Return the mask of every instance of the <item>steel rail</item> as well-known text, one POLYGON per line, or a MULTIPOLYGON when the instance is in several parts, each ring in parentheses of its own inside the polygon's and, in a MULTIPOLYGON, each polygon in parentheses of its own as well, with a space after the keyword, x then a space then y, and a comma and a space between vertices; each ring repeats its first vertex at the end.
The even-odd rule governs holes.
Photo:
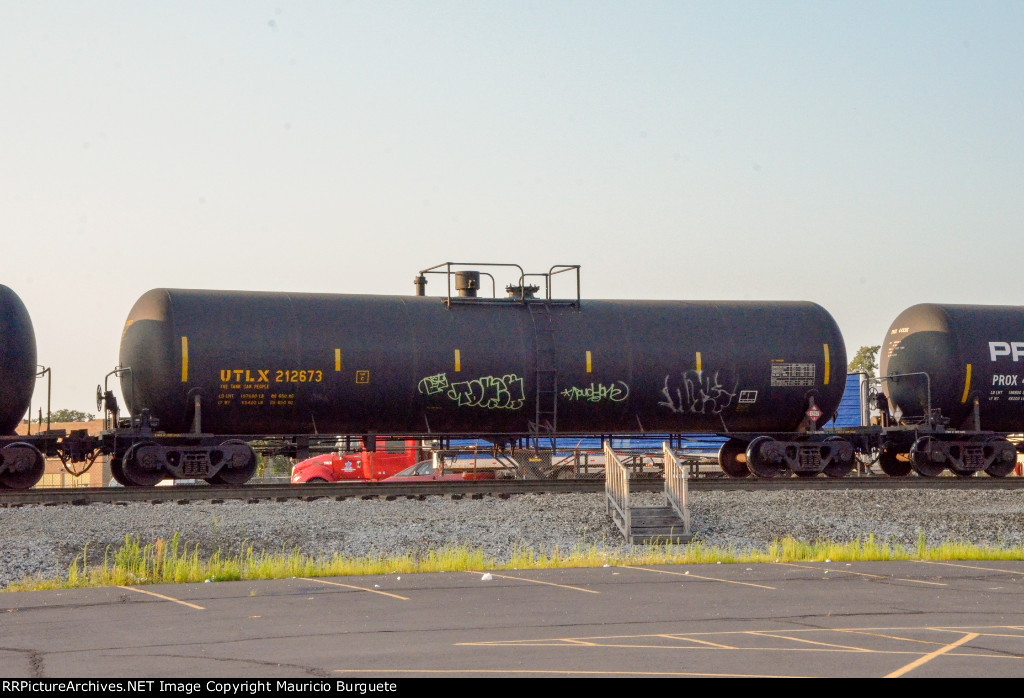
MULTIPOLYGON (((0 491, 0 508, 34 505, 52 506, 103 503, 125 504, 133 502, 158 503, 221 502, 229 500, 250 502, 357 498, 374 499, 423 498, 429 496, 446 496, 454 498, 506 497, 526 494, 603 493, 604 479, 567 480, 500 480, 460 482, 285 484, 260 484, 237 487, 194 485, 145 488, 56 488, 0 491)), ((852 477, 837 479, 822 478, 790 478, 769 480, 720 478, 692 479, 688 484, 690 492, 832 490, 836 491, 913 489, 918 490, 1003 490, 1024 489, 1024 478, 954 477, 924 478, 911 476, 906 478, 852 477)), ((663 492, 661 478, 641 478, 629 481, 632 492, 663 492)))

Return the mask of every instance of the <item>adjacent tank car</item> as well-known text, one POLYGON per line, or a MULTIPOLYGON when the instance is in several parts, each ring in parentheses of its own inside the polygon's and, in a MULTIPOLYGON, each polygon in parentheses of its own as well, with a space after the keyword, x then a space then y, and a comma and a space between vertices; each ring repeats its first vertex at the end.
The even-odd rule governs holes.
POLYGON ((883 393, 905 431, 887 430, 890 441, 881 466, 890 474, 900 475, 912 468, 925 477, 939 475, 946 467, 958 476, 968 476, 982 470, 996 477, 1008 475, 1016 465, 1016 450, 1005 434, 1024 431, 1024 307, 1002 306, 919 304, 906 309, 892 323, 882 345, 880 361, 883 393), (906 454, 905 461, 897 460, 898 453, 906 454))
POLYGON ((18 437, 14 431, 28 411, 34 389, 37 370, 35 333, 27 309, 15 292, 6 286, 0 284, 0 488, 27 488, 36 484, 42 476, 45 468, 44 452, 47 444, 38 437, 18 437))

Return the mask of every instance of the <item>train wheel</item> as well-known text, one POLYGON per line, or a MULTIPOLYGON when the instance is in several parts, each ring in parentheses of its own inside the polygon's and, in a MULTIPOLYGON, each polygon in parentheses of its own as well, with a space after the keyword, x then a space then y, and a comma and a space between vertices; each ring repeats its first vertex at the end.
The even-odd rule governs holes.
POLYGON ((111 457, 109 463, 111 474, 114 480, 124 487, 131 487, 135 486, 133 482, 129 481, 126 477, 122 465, 122 459, 114 457, 111 457))
POLYGON ((879 453, 878 460, 879 466, 886 475, 892 477, 906 477, 912 470, 912 466, 907 455, 890 449, 884 449, 879 453))
POLYGON ((719 465, 722 470, 727 476, 735 478, 744 478, 750 475, 747 465, 746 453, 747 443, 738 439, 729 439, 721 447, 718 455, 719 465))
POLYGON ((933 461, 930 451, 930 446, 933 441, 932 437, 925 436, 918 439, 913 445, 910 452, 910 461, 913 468, 920 476, 931 478, 938 477, 945 469, 945 465, 933 461))
POLYGON ((29 489, 39 482, 45 471, 45 459, 42 453, 35 447, 27 443, 13 443, 0 450, 0 462, 8 468, 0 476, 0 488, 13 489, 29 489))
POLYGON ((772 437, 760 436, 751 441, 746 451, 747 463, 748 468, 756 477, 768 479, 784 476, 786 469, 785 462, 775 446, 775 441, 772 437))
POLYGON ((146 487, 153 487, 167 476, 166 472, 157 464, 155 454, 145 447, 152 444, 136 443, 124 455, 121 466, 124 478, 131 484, 121 483, 127 486, 146 487))
MULTIPOLYGON (((849 457, 844 459, 835 457, 825 467, 823 471, 828 478, 840 478, 844 477, 852 471, 855 465, 855 461, 852 448, 849 453, 849 457)), ((837 436, 827 437, 826 442, 845 442, 845 440, 837 436)))
POLYGON ((255 473, 257 465, 256 455, 248 445, 238 440, 232 440, 223 443, 218 447, 226 461, 224 465, 217 473, 207 480, 212 484, 216 484, 232 486, 239 486, 245 484, 255 473))
MULTIPOLYGON (((993 461, 985 470, 988 475, 992 477, 1002 478, 1007 476, 1014 471, 1017 465, 1016 456, 1016 450, 1012 455, 1005 460, 1001 460, 997 457, 993 461)), ((986 442, 1005 448, 1004 444, 1009 443, 1006 438, 995 436, 985 438, 986 442)), ((1009 457, 1009 450, 1005 451, 1009 457)))

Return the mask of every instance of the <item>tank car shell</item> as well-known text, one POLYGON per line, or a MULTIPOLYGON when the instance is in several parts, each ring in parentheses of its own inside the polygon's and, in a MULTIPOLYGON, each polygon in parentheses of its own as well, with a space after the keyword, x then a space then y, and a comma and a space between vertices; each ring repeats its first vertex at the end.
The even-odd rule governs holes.
POLYGON ((885 389, 891 407, 901 411, 905 419, 925 415, 930 384, 931 407, 949 420, 952 428, 972 427, 973 402, 978 401, 981 429, 1003 432, 1018 432, 1024 430, 1024 306, 1004 306, 919 304, 904 310, 893 322, 883 342, 880 359, 881 376, 927 372, 929 380, 911 377, 886 382, 885 389))
POLYGON ((709 302, 585 300, 579 310, 569 304, 505 301, 446 302, 430 297, 267 293, 156 289, 142 296, 128 315, 120 350, 122 394, 132 415, 148 408, 166 432, 188 431, 196 395, 201 395, 202 431, 221 434, 358 433, 421 434, 526 434, 535 420, 554 422, 561 433, 715 432, 794 431, 803 419, 810 394, 826 418, 836 410, 845 386, 846 356, 841 333, 829 313, 814 303, 709 302))
POLYGON ((0 284, 0 435, 13 434, 17 426, 28 410, 35 384, 36 364, 36 345, 33 327, 26 307, 14 291, 0 284))

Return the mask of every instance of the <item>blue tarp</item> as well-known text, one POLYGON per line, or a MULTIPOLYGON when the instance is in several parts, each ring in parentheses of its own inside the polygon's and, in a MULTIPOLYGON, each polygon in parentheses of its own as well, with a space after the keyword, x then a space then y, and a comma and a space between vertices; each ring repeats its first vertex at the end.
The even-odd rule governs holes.
POLYGON ((861 407, 860 374, 847 374, 845 393, 837 411, 836 419, 821 427, 827 429, 857 427, 861 426, 861 407))

